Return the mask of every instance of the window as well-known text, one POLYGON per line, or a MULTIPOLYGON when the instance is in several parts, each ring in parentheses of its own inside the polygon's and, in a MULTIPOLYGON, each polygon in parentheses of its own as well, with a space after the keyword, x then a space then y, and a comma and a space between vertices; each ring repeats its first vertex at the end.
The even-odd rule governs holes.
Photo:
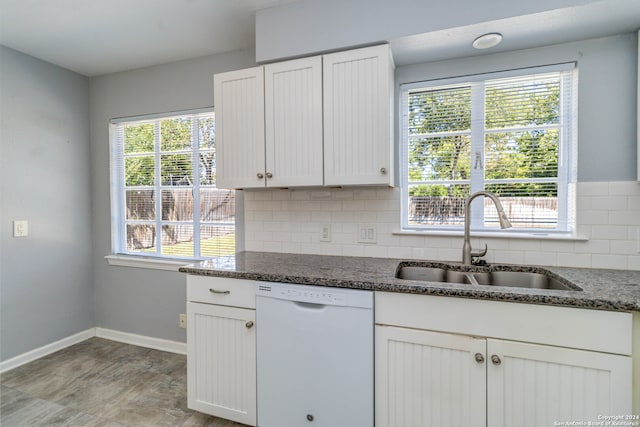
MULTIPOLYGON (((499 197, 514 228, 509 231, 541 233, 567 233, 574 230, 575 142, 575 64, 563 65, 401 85, 402 156, 403 230, 461 230, 464 224, 464 202, 470 194, 482 190, 493 192, 499 197)), ((477 200, 471 207, 471 228, 480 231, 491 231, 499 227, 497 213, 491 201, 486 199, 484 205, 477 200)))
POLYGON ((215 118, 213 112, 176 115, 168 117, 113 121, 110 128, 111 140, 111 179, 113 247, 114 254, 121 254, 190 259, 233 254, 235 250, 235 195, 233 191, 216 188, 215 118))

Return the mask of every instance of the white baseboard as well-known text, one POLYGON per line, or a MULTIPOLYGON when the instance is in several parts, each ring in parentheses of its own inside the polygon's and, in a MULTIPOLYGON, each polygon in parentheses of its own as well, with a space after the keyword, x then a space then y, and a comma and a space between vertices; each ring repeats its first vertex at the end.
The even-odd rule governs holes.
POLYGON ((91 328, 86 330, 35 349, 9 359, 0 363, 0 373, 10 370, 65 348, 78 343, 95 336, 95 328, 91 328))
POLYGON ((186 343, 133 334, 104 328, 96 327, 78 333, 14 357, 0 363, 0 373, 13 369, 70 346, 76 344, 93 337, 97 337, 153 349, 179 354, 186 355, 186 343))
POLYGON ((96 327, 95 336, 111 340, 139 346, 179 354, 186 355, 186 343, 134 334, 104 328, 96 327))

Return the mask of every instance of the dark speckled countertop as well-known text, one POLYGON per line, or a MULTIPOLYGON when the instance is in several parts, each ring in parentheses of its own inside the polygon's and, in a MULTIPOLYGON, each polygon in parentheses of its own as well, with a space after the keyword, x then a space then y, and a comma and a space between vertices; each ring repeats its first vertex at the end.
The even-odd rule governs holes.
MULTIPOLYGON (((580 287, 582 291, 553 290, 474 285, 406 280, 395 278, 396 269, 402 260, 394 259, 253 252, 242 252, 234 256, 214 258, 182 267, 178 271, 190 274, 300 284, 431 295, 555 305, 595 309, 625 311, 640 311, 640 271, 573 268, 565 267, 544 267, 552 276, 580 287)), ((535 267, 521 267, 518 269, 535 271, 535 267)), ((421 265, 420 261, 411 260, 410 264, 421 265)), ((500 265, 493 265, 488 268, 501 269, 500 265)), ((458 265, 453 268, 465 268, 458 265)))

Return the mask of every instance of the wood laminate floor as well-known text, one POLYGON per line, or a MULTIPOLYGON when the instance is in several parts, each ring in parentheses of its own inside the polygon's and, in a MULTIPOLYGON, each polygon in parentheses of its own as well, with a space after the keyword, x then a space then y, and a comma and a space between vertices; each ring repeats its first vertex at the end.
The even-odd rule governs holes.
POLYGON ((186 356, 135 346, 98 338, 92 338, 4 373, 0 377, 0 426, 106 426, 123 427, 151 426, 156 427, 168 426, 193 427, 197 426, 220 427, 242 427, 241 424, 205 415, 188 409, 186 405, 186 356))

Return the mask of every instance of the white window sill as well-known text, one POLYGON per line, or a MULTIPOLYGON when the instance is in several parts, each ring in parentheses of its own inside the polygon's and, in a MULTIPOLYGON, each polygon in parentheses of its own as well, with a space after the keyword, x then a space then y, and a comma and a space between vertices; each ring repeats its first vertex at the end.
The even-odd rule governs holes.
MULTIPOLYGON (((471 230, 471 237, 478 238, 500 238, 513 239, 536 240, 548 240, 571 241, 585 241, 589 240, 587 236, 565 233, 522 233, 494 231, 475 231, 471 230)), ((391 234, 396 235, 427 236, 450 237, 463 237, 465 232, 461 231, 415 230, 397 230, 391 234)))
POLYGON ((173 271, 178 272, 178 269, 182 266, 197 262, 197 260, 176 260, 160 258, 136 256, 118 255, 108 255, 104 258, 108 261, 109 265, 149 269, 173 271))

